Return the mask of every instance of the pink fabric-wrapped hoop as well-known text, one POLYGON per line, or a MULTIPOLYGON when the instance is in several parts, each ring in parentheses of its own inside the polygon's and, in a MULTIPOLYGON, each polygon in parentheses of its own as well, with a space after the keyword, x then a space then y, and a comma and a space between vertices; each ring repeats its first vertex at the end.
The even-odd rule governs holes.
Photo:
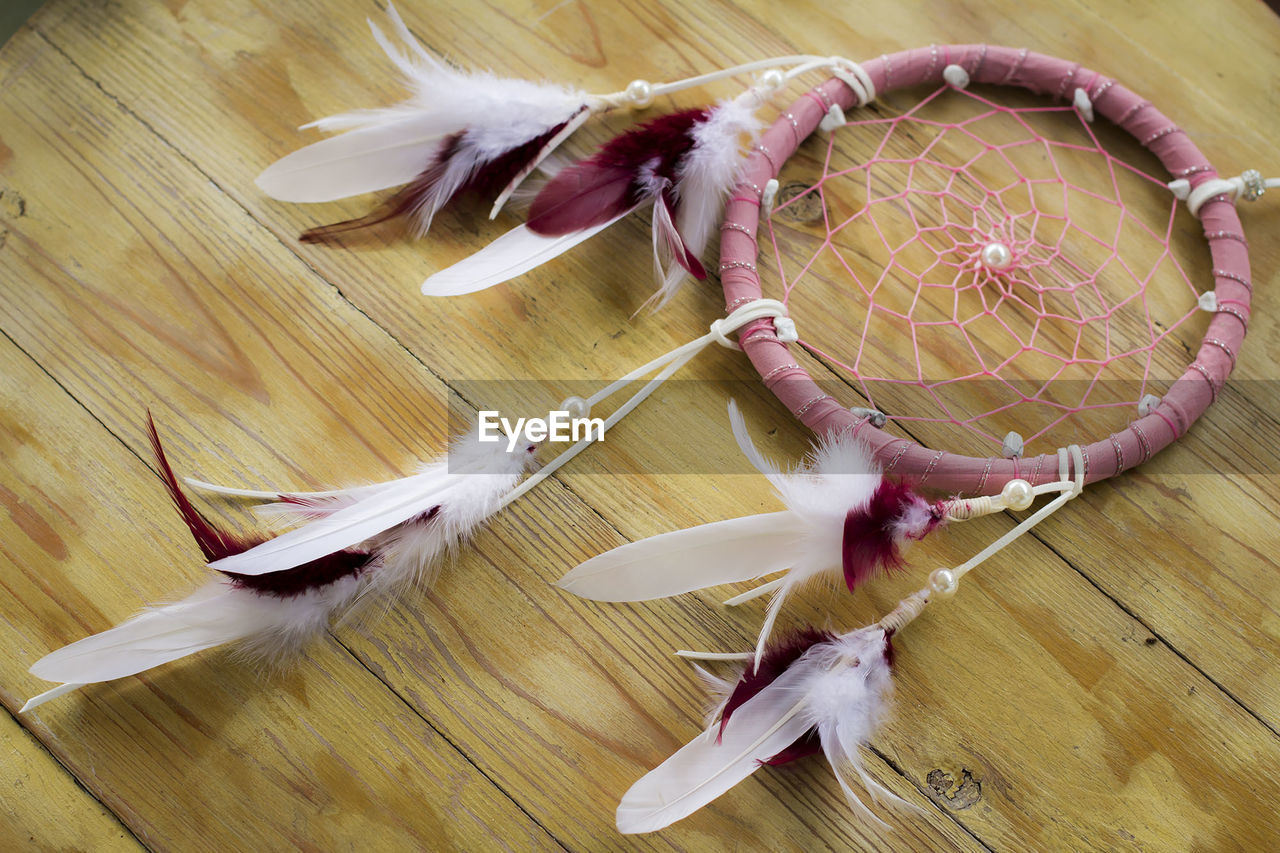
MULTIPOLYGON (((1129 133, 1155 155, 1175 178, 1186 177, 1194 187, 1218 175, 1186 135, 1158 110, 1126 88, 1081 65, 1024 50, 982 45, 920 47, 871 60, 862 65, 879 94, 901 88, 943 83, 943 70, 950 65, 960 65, 975 83, 1015 86, 1068 101, 1078 87, 1088 95, 1096 112, 1129 133)), ((741 330, 739 341, 767 386, 794 415, 820 435, 856 428, 886 470, 901 476, 927 479, 927 486, 955 494, 995 494, 1010 479, 1030 477, 1034 485, 1058 479, 1058 461, 1054 454, 1021 459, 977 458, 928 449, 870 425, 820 390, 784 344, 771 334, 754 334, 771 323, 763 319, 741 330)), ((1097 482, 1143 462, 1183 434, 1211 404, 1230 373, 1245 333, 1245 325, 1229 312, 1213 315, 1196 358, 1170 387, 1157 408, 1120 431, 1084 447, 1085 482, 1097 482)), ((846 111, 855 105, 855 94, 841 81, 833 78, 800 98, 761 136, 760 147, 747 162, 742 181, 726 205, 725 220, 737 225, 722 230, 720 266, 727 311, 763 296, 757 269, 760 191, 825 116, 824 103, 837 103, 846 111)), ((1200 216, 1211 254, 1218 301, 1234 305, 1247 316, 1252 294, 1248 253, 1234 203, 1221 195, 1202 206, 1200 216)))

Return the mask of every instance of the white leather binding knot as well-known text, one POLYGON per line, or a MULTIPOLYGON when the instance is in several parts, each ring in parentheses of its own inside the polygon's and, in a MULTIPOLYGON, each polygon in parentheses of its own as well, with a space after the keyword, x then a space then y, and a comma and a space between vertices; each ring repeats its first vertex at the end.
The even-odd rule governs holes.
POLYGON ((1167 185, 1177 198, 1186 201, 1188 209, 1192 214, 1198 216, 1201 207, 1208 201, 1221 195, 1227 195, 1234 202, 1242 199, 1246 201, 1257 201, 1268 189, 1280 187, 1280 178, 1265 179, 1258 170, 1248 169, 1239 176, 1228 178, 1212 178, 1201 183, 1193 189, 1188 179, 1179 179, 1171 182, 1167 185))

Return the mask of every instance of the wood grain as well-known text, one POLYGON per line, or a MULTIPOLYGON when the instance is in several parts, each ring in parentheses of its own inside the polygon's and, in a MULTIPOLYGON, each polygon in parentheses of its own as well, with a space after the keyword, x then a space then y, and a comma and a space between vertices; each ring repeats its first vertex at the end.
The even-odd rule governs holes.
MULTIPOLYGON (((855 821, 822 763, 757 776, 697 815, 656 836, 620 838, 611 812, 626 786, 698 731, 703 699, 695 676, 668 657, 672 647, 746 648, 760 608, 722 609, 723 589, 642 605, 608 606, 572 599, 548 584, 582 559, 632 538, 776 506, 766 487, 737 463, 723 422, 726 398, 736 397, 771 455, 797 457, 808 440, 734 352, 714 351, 689 366, 689 383, 666 388, 569 467, 499 516, 426 594, 410 596, 377 621, 341 626, 290 672, 261 680, 216 654, 85 691, 22 721, 47 750, 25 752, 68 816, 30 833, 51 847, 125 828, 155 849, 250 847, 492 849, 1274 849, 1280 840, 1266 780, 1280 778, 1280 636, 1274 438, 1280 410, 1273 383, 1280 249, 1255 238, 1256 309, 1237 373, 1253 391, 1226 396, 1191 434, 1142 469, 1094 489, 968 581, 953 605, 928 614, 899 640, 898 709, 868 755, 872 775, 925 810, 919 816, 882 809, 889 833, 855 821)), ((423 300, 416 284, 517 221, 485 222, 480 207, 442 214, 422 244, 389 229, 342 249, 298 245, 298 230, 362 211, 365 201, 294 207, 262 198, 251 182, 265 164, 312 138, 293 129, 313 117, 401 96, 362 23, 378 4, 224 2, 149 4, 51 2, 0 54, 0 292, 4 405, 0 631, 8 645, 0 698, 12 711, 41 684, 22 670, 42 654, 192 585, 202 570, 147 466, 142 411, 153 410, 178 470, 231 483, 315 486, 400 474, 443 444, 450 408, 544 406, 698 336, 721 309, 715 285, 687 288, 659 318, 630 317, 651 288, 645 254, 647 224, 629 220, 525 279, 459 300, 423 300)), ((417 3, 400 11, 430 49, 508 74, 568 80, 594 92, 689 74, 771 53, 816 52, 863 56, 931 42, 1003 41, 1075 58, 1122 80, 1173 114, 1224 172, 1266 163, 1279 122, 1275 89, 1254 83, 1279 67, 1280 24, 1258 3, 1180 4, 1167 16, 1090 1, 1036 15, 1023 4, 931 3, 929 14, 879 2, 842 21, 817 4, 623 4, 541 1, 510 4, 417 3), (1229 63, 1199 32, 1229 32, 1250 63, 1229 63)), ((876 616, 919 580, 888 580, 864 596, 806 593, 785 618, 851 625, 876 616)), ((960 561, 1015 523, 1005 516, 953 529, 912 552, 914 570, 960 561)), ((1277 224, 1269 197, 1245 213, 1251 235, 1277 224)), ((627 124, 611 115, 573 141, 579 151, 627 124)), ((209 509, 239 526, 254 522, 236 506, 214 501, 209 509)))
POLYGON ((5 777, 0 790, 0 834, 11 847, 57 851, 88 851, 92 850, 133 851, 144 849, 112 813, 76 782, 75 777, 68 773, 39 742, 13 718, 7 714, 0 717, 0 752, 4 757, 5 777))

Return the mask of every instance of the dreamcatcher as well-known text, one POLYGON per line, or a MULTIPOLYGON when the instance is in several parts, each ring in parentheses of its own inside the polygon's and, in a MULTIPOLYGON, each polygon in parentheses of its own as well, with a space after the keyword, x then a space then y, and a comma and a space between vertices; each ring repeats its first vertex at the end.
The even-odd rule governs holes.
POLYGON ((643 600, 784 571, 785 575, 729 602, 775 592, 755 652, 687 656, 744 662, 736 681, 706 676, 720 702, 706 731, 633 786, 618 808, 618 826, 624 833, 657 830, 705 805, 760 767, 823 751, 854 808, 874 820, 850 784, 859 775, 871 796, 902 802, 863 773, 857 750, 871 736, 890 690, 891 639, 931 602, 953 595, 965 574, 1094 483, 1140 464, 1184 433, 1215 399, 1234 364, 1248 324, 1251 289, 1247 250, 1233 201, 1258 198, 1270 184, 1254 171, 1223 181, 1178 127, 1135 93, 1077 64, 1004 47, 958 46, 907 51, 867 62, 862 67, 879 93, 940 82, 943 86, 902 114, 847 121, 844 112, 861 93, 833 80, 797 100, 763 136, 724 215, 720 268, 729 311, 762 299, 757 237, 766 233, 784 304, 810 308, 799 321, 854 340, 851 357, 760 320, 742 328, 741 345, 779 401, 822 437, 810 462, 785 474, 759 455, 733 411, 734 432, 745 455, 775 486, 786 512, 710 524, 625 545, 582 564, 559 583, 577 593, 604 600, 643 600), (940 570, 880 622, 842 635, 806 629, 778 643, 766 643, 786 592, 821 572, 840 573, 851 589, 876 571, 900 563, 899 547, 941 525, 1007 509, 1028 510, 1042 494, 1054 497, 973 558, 940 570), (1200 218, 1210 247, 1212 289, 1201 294, 1171 248, 1178 197, 1200 218), (1096 115, 1108 119, 1157 157, 1175 179, 1169 186, 1108 153, 1093 126, 1096 115), (832 132, 814 164, 816 179, 778 202, 781 169, 819 124, 832 132), (956 446, 990 448, 973 457, 929 448, 887 432, 884 408, 903 424, 951 428, 956 446), (1117 412, 1110 434, 1088 443, 1077 438, 1051 454, 1023 455, 1028 442, 1085 430, 1082 416, 1117 412), (967 89, 973 82, 1013 87, 1068 100, 1071 106, 1019 105, 1016 91, 1004 105, 967 89), (1125 192, 1169 193, 1168 218, 1152 226, 1127 208, 1125 192), (959 410, 953 385, 984 382, 993 405, 986 411, 959 410), (797 346, 815 368, 837 375, 846 403, 817 385, 797 357, 797 346), (889 472, 918 487, 976 496, 929 503, 889 472), (1213 314, 1197 347, 1189 329, 1197 310, 1213 314), (992 427, 1031 420, 1030 439, 992 427), (1180 350, 1197 353, 1189 366, 1176 362, 1180 350))
MULTIPOLYGON (((521 273, 643 206, 652 206, 661 303, 686 273, 704 273, 700 255, 724 195, 719 272, 729 312, 703 336, 642 366, 588 398, 569 397, 558 408, 581 418, 632 384, 649 378, 603 421, 607 430, 708 345, 742 348, 780 402, 820 436, 811 459, 785 472, 764 457, 731 405, 732 430, 747 459, 776 486, 785 510, 652 537, 601 555, 564 576, 561 586, 594 599, 638 600, 786 572, 731 603, 774 592, 755 652, 702 656, 744 663, 736 680, 709 679, 722 698, 708 730, 631 788, 618 810, 622 832, 657 830, 703 806, 761 766, 824 751, 853 806, 874 819, 852 790, 850 771, 876 796, 893 797, 862 773, 858 755, 887 701, 892 638, 931 602, 952 595, 966 574, 1094 482, 1142 463, 1186 431, 1216 397, 1232 368, 1248 324, 1251 287, 1246 247, 1233 201, 1260 196, 1270 183, 1253 173, 1221 180, 1182 132, 1157 110, 1118 84, 1074 64, 1027 52, 987 46, 929 47, 857 64, 838 58, 787 57, 659 88, 638 82, 617 96, 595 97, 452 71, 423 52, 391 13, 407 54, 374 33, 419 92, 418 102, 326 120, 345 134, 292 155, 264 174, 262 185, 333 172, 324 197, 408 183, 372 215, 310 236, 321 239, 387 216, 418 212, 423 224, 458 191, 502 188, 498 203, 591 113, 736 72, 769 69, 744 94, 720 106, 653 120, 554 176, 534 200, 530 221, 426 284, 434 292, 465 292, 521 273), (1029 509, 1043 495, 1050 499, 976 556, 930 579, 878 623, 840 635, 807 629, 773 642, 771 628, 792 588, 829 572, 853 588, 884 570, 902 567, 904 547, 944 525, 1001 511, 1029 509), (1122 199, 1133 186, 1182 198, 1202 222, 1211 253, 1210 273, 1171 253, 1176 202, 1158 225, 1141 224, 1122 199), (740 142, 767 96, 793 77, 821 67, 836 75, 789 107, 740 163, 740 142), (1107 118, 1156 156, 1175 179, 1169 188, 1108 152, 1094 118, 1107 118), (466 87, 477 98, 520 100, 512 135, 460 100, 443 112, 425 101, 442 87, 466 87), (845 113, 897 89, 942 85, 910 110, 847 121, 845 113), (889 424, 952 431, 961 454, 932 450, 885 429, 889 424), (967 89, 973 82, 1048 95, 1071 106, 1023 105, 1017 90, 1004 105, 967 89), (978 380, 1006 397, 981 412, 964 409, 952 386, 978 380), (1193 362, 1176 372, 1168 354, 1189 340, 1197 309, 1211 314, 1193 362), (1102 415, 1134 408, 1101 440, 1080 441, 1081 415, 1102 415), (795 153, 819 124, 830 134, 820 155, 795 153), (1065 430, 1071 437, 1052 452, 1025 455, 1026 445, 1053 442, 1065 430), (796 189, 782 170, 789 162, 815 175, 796 189), (780 292, 766 299, 759 271, 768 263, 780 292), (855 344, 843 352, 834 333, 853 328, 855 344), (1135 260, 1126 250, 1134 241, 1153 247, 1135 260), (834 378, 825 391, 810 376, 819 370, 834 378), (972 108, 966 119, 950 114, 956 102, 972 108)), ((190 481, 212 492, 272 501, 267 511, 302 524, 266 541, 230 538, 201 519, 170 470, 153 427, 152 437, 167 488, 219 579, 182 602, 157 608, 45 657, 31 671, 63 685, 28 702, 28 708, 87 683, 121 677, 232 640, 250 640, 274 654, 327 627, 330 616, 372 592, 396 589, 431 572, 441 555, 592 442, 579 440, 528 477, 538 445, 526 441, 485 445, 475 430, 413 477, 358 488, 315 493, 239 490, 190 481)))

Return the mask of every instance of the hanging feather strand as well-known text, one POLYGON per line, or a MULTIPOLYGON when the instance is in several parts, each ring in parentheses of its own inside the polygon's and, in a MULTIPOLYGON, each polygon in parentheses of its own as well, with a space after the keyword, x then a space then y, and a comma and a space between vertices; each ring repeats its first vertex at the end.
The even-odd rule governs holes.
POLYGON ((713 108, 687 110, 658 117, 607 142, 595 155, 559 171, 539 192, 531 204, 527 223, 472 256, 428 278, 422 287, 426 295, 455 295, 483 289, 523 273, 552 258, 641 207, 652 204, 655 260, 660 287, 648 303, 656 309, 668 302, 688 273, 701 280, 707 276, 700 259, 716 229, 724 198, 734 184, 744 159, 743 135, 754 135, 760 125, 754 114, 760 103, 758 91, 750 90, 742 96, 713 108))
POLYGON ((754 665, 745 667, 738 680, 721 700, 720 717, 709 722, 705 731, 633 785, 622 798, 616 813, 617 828, 625 834, 657 831, 695 812, 765 765, 783 764, 823 751, 852 807, 873 823, 884 825, 861 801, 850 782, 855 774, 872 796, 912 809, 911 805, 875 781, 864 771, 860 754, 883 717, 892 692, 890 635, 880 624, 839 635, 810 628, 767 648, 754 665))
POLYGON ((447 66, 429 54, 410 33, 392 5, 386 10, 398 47, 370 20, 373 36, 405 79, 413 97, 394 107, 353 111, 319 120, 306 126, 345 133, 298 150, 267 168, 257 179, 258 187, 275 199, 296 202, 324 202, 401 185, 405 186, 366 216, 309 230, 302 235, 303 242, 320 242, 400 216, 414 217, 418 236, 425 234, 438 210, 462 193, 495 194, 520 180, 595 109, 603 108, 582 92, 561 86, 500 78, 486 72, 469 73, 447 66))
POLYGON ((839 570, 851 591, 880 572, 901 566, 901 549, 911 541, 922 538, 944 522, 943 505, 930 503, 907 486, 884 478, 863 445, 849 431, 819 440, 808 462, 785 474, 757 450, 734 403, 729 408, 733 432, 745 457, 770 480, 787 510, 717 522, 659 535, 624 545, 582 563, 557 582, 564 589, 590 599, 606 601, 636 601, 667 597, 707 587, 752 580, 786 570, 769 607, 756 650, 759 658, 784 600, 795 588, 816 577, 839 570))
POLYGON ((481 443, 475 431, 456 442, 447 457, 426 466, 420 474, 398 481, 311 496, 281 495, 275 512, 308 522, 273 539, 233 537, 205 520, 182 491, 149 418, 149 431, 161 476, 179 512, 207 561, 223 575, 179 602, 154 607, 113 628, 48 654, 30 668, 35 676, 64 684, 28 701, 23 712, 85 684, 131 675, 215 646, 231 643, 270 663, 279 662, 328 628, 333 617, 369 594, 391 596, 432 575, 447 550, 465 539, 499 507, 503 498, 531 465, 536 445, 525 445, 508 453, 505 442, 481 443))

